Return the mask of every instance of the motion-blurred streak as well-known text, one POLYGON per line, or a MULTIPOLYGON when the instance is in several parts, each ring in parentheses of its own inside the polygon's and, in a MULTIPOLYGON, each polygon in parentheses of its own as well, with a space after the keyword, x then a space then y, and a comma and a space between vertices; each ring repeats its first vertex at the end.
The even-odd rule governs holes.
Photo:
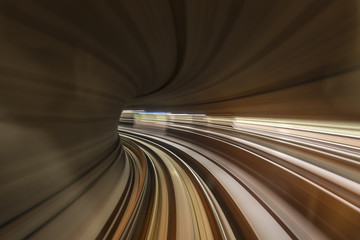
MULTIPOLYGON (((150 226, 147 237, 149 239, 162 239, 173 236, 179 239, 194 239, 204 238, 209 239, 222 237, 220 232, 216 227, 216 222, 211 214, 211 209, 207 202, 206 193, 198 190, 201 189, 201 183, 194 178, 194 172, 190 172, 186 167, 179 165, 180 160, 157 144, 147 142, 138 138, 134 141, 139 144, 157 170, 156 172, 157 180, 157 186, 155 186, 155 194, 158 194, 154 203, 159 212, 154 214, 149 224, 150 226), (175 226, 167 232, 169 226, 176 223, 180 225, 182 230, 175 226), (174 197, 168 197, 169 193, 174 192, 174 197), (168 172, 166 175, 164 171, 168 172)), ((127 139, 132 137, 124 137, 127 139)))
MULTIPOLYGON (((66 216, 72 210, 81 213, 86 205, 82 206, 74 210, 74 203, 79 204, 86 203, 87 198, 94 196, 94 191, 104 184, 104 180, 110 176, 112 178, 111 183, 118 186, 122 184, 122 180, 126 175, 126 162, 122 161, 123 156, 123 152, 119 141, 117 141, 108 155, 96 163, 89 167, 78 177, 74 179, 69 179, 65 184, 41 201, 37 202, 27 209, 19 213, 7 221, 2 223, 0 227, 0 236, 5 239, 20 239, 33 237, 36 238, 43 238, 50 237, 55 232, 62 233, 57 227, 62 220, 58 216, 66 216), (55 225, 56 230, 52 229, 55 225)), ((98 230, 97 221, 103 221, 105 215, 107 210, 102 208, 99 202, 92 203, 100 208, 97 211, 97 216, 93 214, 92 219, 83 220, 84 222, 79 224, 87 224, 91 225, 95 224, 94 231, 88 232, 89 236, 98 230)), ((106 202, 105 206, 111 203, 121 187, 119 189, 113 188, 114 192, 106 202)), ((73 237, 77 236, 75 231, 65 231, 62 236, 73 237)), ((2 190, 12 186, 2 185, 2 190)))
POLYGON ((0 0, 0 240, 37 239, 244 239, 359 239, 360 125, 360 1, 303 0, 299 1, 277 0, 135 0, 78 1, 56 0, 0 0))
MULTIPOLYGON (((206 199, 214 205, 213 212, 222 209, 222 213, 216 216, 223 216, 222 220, 227 219, 228 225, 233 236, 249 238, 267 238, 283 236, 287 238, 312 239, 353 239, 360 236, 360 183, 359 179, 360 169, 360 150, 358 146, 359 136, 357 131, 353 129, 350 144, 348 140, 349 136, 339 129, 331 129, 337 133, 338 138, 333 141, 323 139, 331 133, 316 134, 303 138, 309 133, 306 129, 311 128, 312 124, 304 125, 302 130, 287 131, 285 136, 276 132, 278 128, 260 133, 255 125, 253 131, 232 127, 230 119, 222 118, 222 124, 209 124, 209 116, 206 121, 180 121, 172 120, 167 122, 166 132, 156 131, 157 125, 153 125, 153 130, 140 127, 119 127, 121 136, 125 139, 131 136, 136 141, 148 141, 152 144, 159 145, 180 157, 197 176, 193 181, 202 180, 213 197, 206 199), (229 205, 233 212, 235 205, 239 215, 243 216, 242 221, 229 213, 229 205), (224 190, 230 199, 224 199, 224 190), (332 145, 336 144, 337 149, 333 152, 332 145), (268 229, 263 225, 272 226, 268 229)), ((291 126, 289 122, 287 128, 291 126)))

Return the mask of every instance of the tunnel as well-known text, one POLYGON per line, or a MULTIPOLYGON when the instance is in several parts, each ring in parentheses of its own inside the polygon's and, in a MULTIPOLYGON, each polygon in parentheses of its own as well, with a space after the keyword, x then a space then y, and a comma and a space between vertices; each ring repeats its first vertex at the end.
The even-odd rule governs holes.
POLYGON ((1 0, 0 8, 0 239, 317 239, 360 239, 360 2, 356 0, 343 1, 321 0, 288 1, 240 0, 111 0, 97 1, 73 0, 1 0))

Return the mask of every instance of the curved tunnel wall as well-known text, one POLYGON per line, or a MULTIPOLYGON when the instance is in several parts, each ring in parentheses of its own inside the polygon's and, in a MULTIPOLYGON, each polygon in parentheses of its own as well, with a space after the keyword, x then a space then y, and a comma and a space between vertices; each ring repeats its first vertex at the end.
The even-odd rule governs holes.
POLYGON ((359 76, 359 18, 357 1, 278 1, 274 2, 252 1, 110 1, 103 2, 83 1, 1 1, 0 6, 0 106, 1 130, 0 159, 1 163, 0 220, 2 234, 14 234, 18 236, 30 236, 59 209, 65 209, 58 222, 72 221, 72 225, 49 224, 47 234, 63 232, 66 227, 71 237, 92 237, 97 235, 115 205, 120 190, 114 191, 121 176, 121 161, 114 161, 123 155, 117 133, 118 118, 123 108, 183 112, 197 112, 218 115, 230 115, 359 121, 359 76), (47 208, 48 200, 55 204, 52 212, 47 208), (97 188, 85 192, 94 182, 98 182, 97 188), (101 201, 94 196, 104 195, 107 201, 101 201), (91 231, 85 226, 92 226, 91 231))

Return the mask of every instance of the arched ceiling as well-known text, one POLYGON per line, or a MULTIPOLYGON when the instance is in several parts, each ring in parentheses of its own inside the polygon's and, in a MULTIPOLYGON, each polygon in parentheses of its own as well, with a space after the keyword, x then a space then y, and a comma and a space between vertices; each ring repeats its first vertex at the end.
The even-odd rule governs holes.
MULTIPOLYGON (((274 2, 254 1, 164 1, 52 1, 39 0, 35 1, 1 1, 2 65, 9 71, 32 75, 36 81, 45 81, 51 85, 62 85, 79 91, 92 92, 118 102, 119 111, 125 105, 129 108, 220 114, 316 118, 355 119, 359 118, 359 110, 355 107, 359 102, 359 97, 354 88, 359 89, 359 18, 357 1, 278 1, 274 2)), ((49 107, 58 104, 54 101, 49 103, 49 107)), ((74 96, 67 101, 77 102, 74 96)))

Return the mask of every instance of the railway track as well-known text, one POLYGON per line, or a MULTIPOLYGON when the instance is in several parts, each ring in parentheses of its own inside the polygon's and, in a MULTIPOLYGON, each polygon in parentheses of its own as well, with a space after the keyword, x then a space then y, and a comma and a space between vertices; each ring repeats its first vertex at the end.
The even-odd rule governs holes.
POLYGON ((157 157, 150 157, 154 161, 161 162, 167 171, 181 177, 184 181, 176 181, 173 177, 164 181, 174 187, 168 192, 174 192, 175 198, 173 198, 176 211, 171 214, 164 212, 169 218, 168 222, 178 239, 183 239, 178 231, 188 233, 187 238, 226 239, 272 239, 276 238, 293 239, 356 239, 359 235, 360 209, 359 198, 360 188, 358 180, 359 164, 358 148, 353 146, 342 146, 334 152, 333 149, 325 150, 328 143, 322 141, 318 145, 313 142, 308 142, 294 135, 292 141, 285 141, 275 137, 260 136, 253 133, 234 131, 229 135, 230 129, 218 128, 209 129, 174 124, 164 133, 124 127, 119 128, 121 138, 125 141, 132 141, 140 146, 147 155, 156 153, 157 157), (177 207, 182 202, 191 202, 198 209, 207 209, 197 214, 189 207, 177 207), (188 219, 177 216, 179 209, 189 209, 188 219), (195 198, 184 191, 184 187, 189 191, 203 195, 195 198), (201 228, 205 232, 211 235, 201 235, 201 228), (177 222, 170 221, 176 216, 177 222))

